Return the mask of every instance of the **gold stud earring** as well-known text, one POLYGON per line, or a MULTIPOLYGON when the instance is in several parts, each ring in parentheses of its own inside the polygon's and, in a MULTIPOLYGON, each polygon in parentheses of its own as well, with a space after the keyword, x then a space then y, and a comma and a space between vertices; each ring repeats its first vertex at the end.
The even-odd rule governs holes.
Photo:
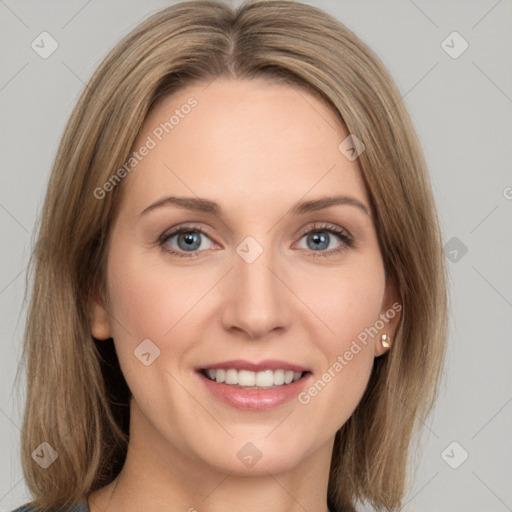
POLYGON ((391 338, 386 334, 382 334, 381 337, 381 343, 382 347, 387 349, 388 348, 390 347, 391 338))

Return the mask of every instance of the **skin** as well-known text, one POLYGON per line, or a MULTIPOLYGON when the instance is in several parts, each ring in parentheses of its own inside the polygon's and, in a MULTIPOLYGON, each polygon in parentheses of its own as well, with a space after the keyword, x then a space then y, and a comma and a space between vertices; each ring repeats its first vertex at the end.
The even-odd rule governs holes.
POLYGON ((90 511, 178 511, 221 512, 234 509, 249 511, 327 511, 327 483, 335 433, 353 413, 367 385, 374 359, 382 354, 380 332, 393 337, 400 314, 386 324, 321 391, 306 406, 295 399, 268 411, 243 411, 229 406, 210 395, 193 368, 230 359, 280 359, 309 368, 315 382, 342 355, 361 332, 375 323, 398 299, 395 288, 387 282, 372 216, 349 203, 299 215, 285 215, 296 202, 333 194, 354 197, 370 210, 369 200, 356 161, 350 162, 337 148, 347 135, 328 106, 303 90, 258 80, 247 81, 219 78, 212 83, 189 86, 162 100, 149 114, 134 147, 143 145, 148 135, 193 96, 199 103, 122 181, 123 197, 108 243, 106 300, 91 300, 91 332, 97 339, 113 338, 125 378, 132 392, 130 440, 126 464, 118 477, 109 485, 89 495, 90 511), (208 198, 219 203, 225 212, 225 218, 166 205, 140 216, 147 206, 168 195, 208 198), (175 236, 159 246, 158 238, 173 227, 192 223, 203 232, 198 258, 172 256, 164 247, 188 254, 175 236), (307 234, 323 223, 349 231, 356 245, 349 247, 336 234, 323 230, 328 246, 318 251, 307 234), (252 264, 240 257, 235 248, 249 235, 264 249, 252 264), (161 354, 147 367, 133 353, 143 339, 151 339, 161 354), (262 458, 252 467, 246 467, 236 454, 249 441, 259 449, 262 458))

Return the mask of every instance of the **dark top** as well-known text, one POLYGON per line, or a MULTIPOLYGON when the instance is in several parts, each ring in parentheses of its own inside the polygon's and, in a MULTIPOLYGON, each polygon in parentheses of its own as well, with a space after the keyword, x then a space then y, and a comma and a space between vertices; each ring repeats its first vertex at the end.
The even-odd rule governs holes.
MULTIPOLYGON (((86 502, 85 501, 73 506, 64 509, 60 509, 60 510, 55 512, 89 512, 89 510, 86 502)), ((33 512, 34 510, 35 509, 25 506, 23 506, 11 512, 33 512)))

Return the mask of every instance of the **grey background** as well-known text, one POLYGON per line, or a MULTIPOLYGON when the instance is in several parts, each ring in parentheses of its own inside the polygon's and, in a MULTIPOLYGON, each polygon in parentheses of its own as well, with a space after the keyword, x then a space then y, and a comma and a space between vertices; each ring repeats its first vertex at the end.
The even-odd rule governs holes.
MULTIPOLYGON (((404 511, 512 511, 512 375, 510 370, 512 318, 512 4, 511 0, 452 1, 400 0, 327 1, 308 1, 334 15, 354 31, 380 56, 399 86, 419 134, 429 165, 449 260, 450 284, 450 331, 447 363, 439 400, 424 430, 415 473, 405 501, 404 511), (458 58, 451 58, 440 44, 455 30, 470 44, 458 58)), ((0 287, 2 355, 0 365, 0 511, 9 511, 28 499, 19 461, 19 437, 25 389, 13 384, 19 359, 26 308, 23 299, 26 266, 33 242, 34 227, 43 200, 51 166, 63 129, 81 90, 110 47, 148 15, 171 3, 167 1, 28 1, 0 0, 0 78, 1 138, 0 236, 1 244, 0 287), (60 46, 51 56, 44 60, 30 46, 42 31, 48 31, 60 46)), ((461 44, 451 37, 445 43, 458 50, 461 44)))

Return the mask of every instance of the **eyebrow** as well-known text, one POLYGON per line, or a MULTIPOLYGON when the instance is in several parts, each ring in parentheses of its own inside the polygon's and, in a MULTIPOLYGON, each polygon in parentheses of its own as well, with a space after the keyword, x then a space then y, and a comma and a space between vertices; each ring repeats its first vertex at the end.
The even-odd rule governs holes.
MULTIPOLYGON (((197 197, 173 196, 167 196, 156 201, 144 209, 140 214, 140 217, 158 208, 166 206, 174 206, 183 209, 211 214, 223 219, 225 215, 219 204, 211 200, 197 197)), ((353 206, 361 210, 368 215, 370 215, 368 208, 359 200, 350 196, 342 195, 340 196, 324 196, 313 200, 297 202, 288 212, 287 215, 298 215, 316 211, 338 205, 346 205, 353 206)))

